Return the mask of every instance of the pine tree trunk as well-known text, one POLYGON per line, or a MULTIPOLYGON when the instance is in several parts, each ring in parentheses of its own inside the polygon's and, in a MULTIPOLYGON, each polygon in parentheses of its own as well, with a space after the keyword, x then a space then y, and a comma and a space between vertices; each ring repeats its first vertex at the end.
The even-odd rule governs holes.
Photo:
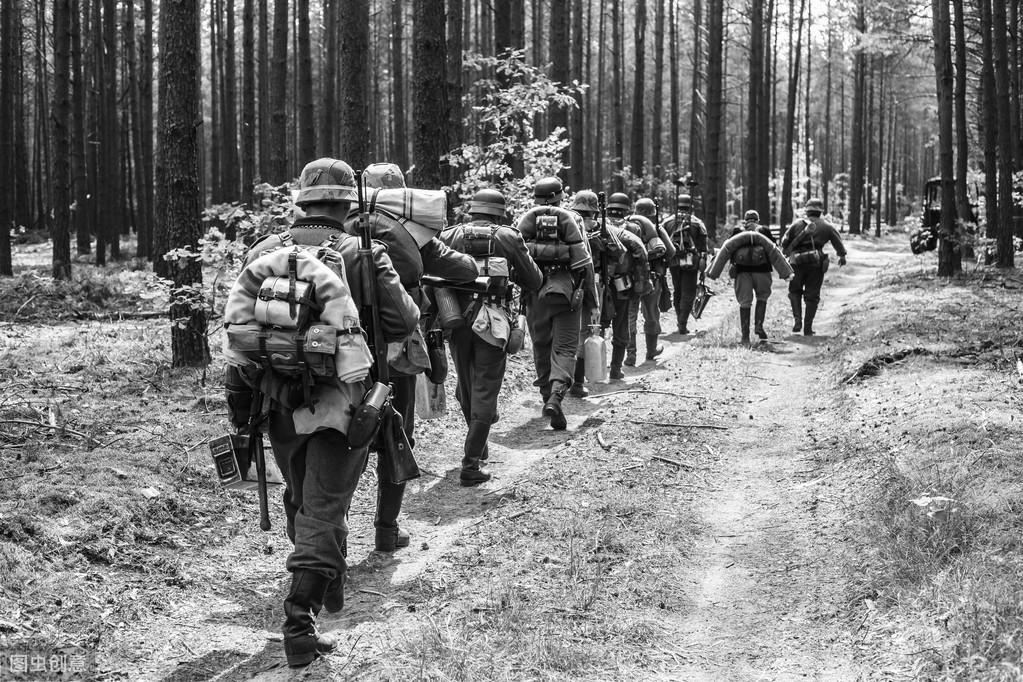
MULTIPOLYGON (((853 101, 852 105, 851 166, 849 173, 849 234, 861 234, 861 216, 864 176, 864 122, 865 78, 865 57, 862 51, 858 51, 855 56, 853 101)), ((856 23, 856 29, 861 32, 865 31, 865 21, 864 0, 859 0, 856 23)))
POLYGON ((704 82, 705 70, 703 65, 704 43, 703 24, 704 12, 703 0, 693 0, 692 18, 693 22, 692 54, 693 66, 691 85, 691 112, 689 136, 689 151, 688 168, 694 181, 702 184, 706 181, 705 174, 706 160, 705 151, 706 129, 706 94, 704 82))
POLYGON ((724 181, 724 175, 722 171, 722 147, 724 103, 723 81, 724 63, 724 0, 708 0, 707 102, 707 112, 706 125, 707 133, 705 198, 703 219, 707 226, 709 239, 713 242, 717 239, 718 216, 723 213, 724 205, 720 205, 720 188, 724 181))
MULTIPOLYGON (((368 0, 342 0, 341 12, 344 19, 341 23, 341 73, 342 121, 340 149, 344 159, 355 168, 363 168, 372 161, 371 156, 368 110, 369 88, 368 68, 369 32, 369 15, 368 0)), ((443 27, 444 11, 441 1, 440 18, 443 27)))
POLYGON ((764 66, 765 50, 763 40, 763 0, 750 0, 750 22, 748 102, 746 167, 745 209, 756 210, 766 218, 769 214, 770 207, 762 204, 759 189, 765 181, 768 160, 760 156, 763 146, 761 136, 763 128, 761 119, 769 114, 764 107, 765 81, 764 66))
POLYGON ((954 145, 953 130, 953 81, 949 8, 947 0, 932 0, 933 31, 937 93, 939 163, 941 179, 941 225, 939 230, 938 275, 948 277, 962 269, 957 266, 958 257, 954 245, 956 240, 955 217, 955 192, 953 154, 954 145))
POLYGON ((154 134, 153 112, 154 54, 153 46, 154 34, 154 13, 153 0, 143 0, 143 31, 139 41, 140 53, 140 73, 139 84, 141 151, 143 171, 143 185, 139 191, 145 197, 143 202, 147 212, 144 219, 148 227, 145 233, 147 254, 151 260, 162 255, 154 252, 153 245, 153 232, 155 224, 154 175, 154 134))
MULTIPOLYGON (((1007 40, 1007 20, 1005 3, 998 0, 994 0, 992 21, 998 140, 998 171, 999 230, 997 238, 997 248, 996 265, 1000 267, 1013 267, 1014 261, 1013 181, 1014 131, 1010 105, 1011 89, 1009 74, 1007 40)), ((946 0, 934 0, 935 3, 943 4, 946 0)), ((939 260, 939 275, 941 269, 939 260)), ((946 21, 948 12, 946 7, 946 21)))
POLYGON ((252 201, 256 170, 256 88, 255 65, 255 9, 254 0, 243 0, 242 19, 242 79, 241 124, 240 136, 241 140, 240 156, 241 168, 241 196, 244 202, 252 201))
MULTIPOLYGON (((15 104, 15 67, 17 47, 14 40, 18 6, 17 0, 6 0, 0 4, 0 178, 15 178, 14 118, 22 112, 15 104)), ((0 182, 0 275, 9 276, 13 274, 10 232, 15 225, 15 204, 13 182, 0 182)))
POLYGON ((606 96, 605 84, 606 78, 602 77, 605 72, 607 50, 605 46, 607 13, 606 0, 599 0, 600 16, 598 24, 598 64, 597 71, 600 76, 596 78, 597 82, 595 136, 593 150, 593 160, 594 164, 593 177, 593 182, 601 186, 605 185, 604 168, 604 131, 605 121, 604 116, 606 96))
POLYGON ((663 81, 664 75, 664 42, 665 0, 656 0, 656 5, 654 39, 654 65, 653 106, 651 126, 652 150, 651 165, 655 180, 659 180, 662 176, 663 161, 662 156, 663 81))
POLYGON ((221 158, 223 183, 222 190, 226 201, 236 201, 243 197, 248 198, 248 194, 241 194, 239 186, 239 159, 237 113, 238 109, 237 96, 236 49, 235 36, 235 0, 226 0, 226 23, 223 44, 224 79, 222 83, 223 95, 222 118, 223 122, 222 137, 222 154, 221 158))
POLYGON ((271 89, 270 70, 271 54, 270 50, 269 31, 268 0, 258 0, 259 19, 258 42, 258 136, 259 143, 258 174, 260 182, 272 182, 273 171, 271 163, 271 103, 269 94, 271 89))
POLYGON ((963 0, 952 0, 954 13, 955 61, 955 88, 954 97, 956 146, 955 173, 957 216, 960 222, 959 229, 963 232, 969 223, 971 211, 967 186, 968 163, 969 159, 966 101, 967 77, 967 47, 965 39, 963 0))
POLYGON ((445 82, 446 52, 444 0, 414 0, 413 9, 413 163, 416 169, 415 186, 430 189, 439 189, 444 183, 446 178, 441 166, 441 158, 447 151, 446 131, 447 111, 445 82))
POLYGON ((446 99, 448 108, 447 146, 451 149, 462 146, 464 125, 462 80, 463 76, 462 15, 462 0, 448 0, 447 29, 446 37, 447 45, 446 73, 447 85, 446 99))
POLYGON ((123 31, 125 59, 125 77, 129 101, 131 154, 136 203, 138 208, 135 223, 137 239, 135 256, 141 258, 148 258, 150 254, 148 248, 151 241, 150 233, 153 226, 148 221, 149 210, 145 203, 148 198, 144 191, 145 182, 142 143, 142 117, 139 75, 137 64, 136 37, 134 2, 127 2, 126 7, 123 31))
MULTIPOLYGON (((550 44, 551 76, 553 80, 559 83, 566 84, 570 81, 570 7, 569 0, 552 0, 550 15, 550 44)), ((568 126, 568 110, 561 106, 554 106, 549 110, 548 125, 548 130, 552 131, 559 126, 567 132, 568 126)), ((564 167, 570 165, 569 152, 566 148, 562 153, 561 163, 564 167)), ((564 182, 567 178, 567 174, 564 168, 560 174, 564 182)))
POLYGON ((981 82, 982 115, 978 118, 984 150, 985 196, 985 236, 990 239, 995 239, 1000 231, 997 158, 998 140, 997 104, 995 92, 992 2, 998 0, 978 0, 980 5, 980 31, 982 39, 981 82))
POLYGON ((511 44, 514 49, 525 50, 525 0, 510 0, 511 10, 511 21, 510 36, 511 44))
MULTIPOLYGON (((155 237, 158 253, 165 253, 174 248, 189 246, 196 247, 201 234, 198 153, 198 130, 195 124, 200 115, 197 85, 200 73, 198 2, 161 2, 160 29, 159 123, 156 174, 156 223, 155 237)), ((205 366, 210 358, 206 335, 205 308, 201 299, 188 294, 191 288, 202 283, 201 263, 197 260, 188 261, 181 266, 158 258, 154 264, 157 274, 173 280, 175 301, 171 306, 172 330, 172 363, 174 367, 205 366)))
POLYGON ((408 143, 406 137, 405 82, 403 42, 403 30, 404 24, 402 8, 404 3, 400 0, 391 0, 391 61, 393 96, 393 147, 392 156, 402 169, 408 168, 408 143))
MULTIPOLYGON (((569 184, 574 190, 584 187, 584 163, 583 96, 581 92, 574 95, 576 106, 571 110, 570 121, 571 140, 569 165, 570 169, 568 174, 569 184)), ((582 83, 587 81, 584 77, 583 50, 584 43, 583 30, 583 0, 574 0, 572 13, 572 67, 571 76, 573 80, 582 83)))
POLYGON ((645 109, 645 90, 646 86, 645 77, 645 40, 647 29, 646 6, 646 0, 636 0, 635 11, 634 39, 635 45, 635 65, 632 119, 631 147, 630 160, 632 168, 632 175, 636 177, 643 177, 645 170, 645 140, 644 135, 646 126, 645 109))
POLYGON ((612 0, 612 72, 612 92, 614 152, 612 186, 614 191, 621 191, 624 187, 624 180, 621 175, 624 162, 624 120, 622 108, 623 104, 622 100, 623 92, 622 60, 621 13, 620 0, 612 0))
POLYGON ((832 82, 833 41, 831 16, 829 11, 826 38, 828 42, 827 49, 827 67, 825 100, 825 123, 823 153, 823 163, 821 183, 822 187, 822 197, 826 213, 830 211, 830 182, 833 171, 832 124, 832 95, 833 91, 832 82))
POLYGON ((792 221, 793 163, 795 136, 796 106, 798 97, 801 59, 802 35, 806 5, 806 0, 801 0, 798 21, 797 35, 791 67, 791 71, 788 91, 789 95, 787 107, 784 169, 783 185, 780 212, 780 223, 785 226, 792 221))
MULTIPOLYGON (((90 225, 88 221, 88 194, 86 164, 86 153, 85 112, 86 90, 82 60, 81 23, 81 10, 78 0, 72 0, 71 21, 71 50, 72 74, 72 140, 71 155, 73 195, 74 199, 73 224, 76 235, 76 252, 80 256, 91 252, 91 240, 90 225)), ((151 228, 152 222, 148 222, 150 229, 146 234, 149 241, 145 244, 146 251, 151 251, 151 228)), ((140 98, 143 87, 151 88, 151 84, 140 83, 140 98)), ((145 149, 143 142, 143 155, 145 149)))
POLYGON ((287 66, 288 46, 289 0, 274 0, 273 51, 270 76, 269 108, 270 116, 269 139, 269 177, 264 179, 272 184, 280 184, 288 181, 293 175, 288 167, 287 156, 288 134, 287 96, 288 76, 287 66))
POLYGON ((53 247, 51 273, 54 279, 69 279, 71 275, 70 229, 71 225, 70 207, 72 200, 70 168, 64 153, 70 146, 70 129, 72 108, 70 86, 71 0, 54 0, 52 17, 53 23, 54 67, 53 71, 54 89, 52 104, 53 138, 54 154, 50 157, 55 160, 51 174, 53 205, 53 219, 51 234, 53 247))
MULTIPOLYGON (((211 0, 211 6, 209 30, 210 52, 210 90, 209 94, 210 110, 209 142, 210 200, 215 204, 224 201, 222 186, 221 154, 223 150, 221 138, 222 128, 221 106, 222 88, 221 84, 222 66, 222 53, 219 36, 222 34, 221 15, 222 0, 211 0)), ((200 109, 203 105, 200 100, 200 109)))
POLYGON ((313 73, 310 41, 309 0, 297 0, 296 11, 297 17, 298 65, 297 82, 298 134, 299 138, 298 153, 301 165, 315 159, 317 146, 316 141, 315 110, 313 90, 313 73))
MULTIPOLYGON (((677 179, 681 172, 680 155, 681 132, 680 107, 681 87, 679 69, 679 61, 678 28, 676 0, 669 0, 669 56, 670 72, 669 77, 670 115, 669 129, 671 149, 670 156, 670 161, 677 179)), ((694 62, 698 49, 694 42, 694 62)), ((689 155, 692 156, 693 150, 691 146, 689 155)))

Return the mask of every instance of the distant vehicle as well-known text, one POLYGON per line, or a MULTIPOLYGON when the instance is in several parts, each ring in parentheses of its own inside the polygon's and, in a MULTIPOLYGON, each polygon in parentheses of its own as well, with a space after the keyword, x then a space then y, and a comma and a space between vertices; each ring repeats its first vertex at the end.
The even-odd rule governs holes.
MULTIPOLYGON (((923 209, 921 219, 921 226, 910 235, 911 250, 915 255, 937 248, 938 230, 941 224, 941 208, 942 190, 940 177, 933 177, 925 182, 923 194, 923 209)), ((970 210, 969 221, 975 225, 977 221, 976 211, 977 205, 975 198, 976 190, 970 198, 970 210)))

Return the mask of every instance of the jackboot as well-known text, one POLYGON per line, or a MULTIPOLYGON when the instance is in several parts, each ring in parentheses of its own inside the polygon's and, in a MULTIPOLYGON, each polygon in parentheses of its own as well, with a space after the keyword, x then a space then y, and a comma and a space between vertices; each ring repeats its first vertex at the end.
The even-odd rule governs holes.
POLYGON ((751 308, 740 308, 741 345, 750 346, 750 326, 751 308))
POLYGON ((657 345, 658 334, 645 334, 646 342, 646 360, 654 360, 655 358, 663 353, 663 347, 657 345))
POLYGON ((322 574, 306 569, 298 569, 293 572, 290 591, 284 602, 285 620, 282 629, 285 653, 289 667, 300 667, 308 665, 319 655, 329 653, 336 648, 336 642, 333 637, 317 633, 315 626, 315 617, 323 606, 324 594, 330 581, 322 574))
POLYGON ((552 382, 552 391, 550 397, 545 404, 543 410, 543 416, 550 418, 551 429, 558 430, 565 430, 567 427, 567 422, 561 404, 567 388, 562 382, 552 382))
POLYGON ((401 530, 397 521, 401 507, 405 488, 405 484, 396 484, 380 481, 377 487, 377 506, 375 522, 375 547, 376 551, 391 552, 398 548, 407 547, 410 541, 410 535, 405 531, 401 530))
POLYGON ((636 364, 637 356, 637 352, 635 347, 627 349, 624 361, 624 366, 634 367, 636 364))
POLYGON ((814 336, 813 324, 814 318, 817 310, 818 304, 817 302, 811 302, 807 301, 805 308, 805 314, 803 324, 803 332, 804 336, 814 336))
POLYGON ((581 398, 588 396, 590 394, 589 390, 585 388, 584 384, 585 380, 585 359, 579 356, 576 360, 572 387, 569 389, 569 394, 574 397, 581 398))
POLYGON ((481 420, 473 420, 469 422, 465 443, 460 476, 460 485, 464 487, 472 487, 488 481, 492 478, 489 473, 482 471, 482 453, 486 450, 490 424, 481 420))
POLYGON ((690 334, 687 326, 692 310, 693 304, 691 301, 687 303, 681 303, 676 315, 679 334, 690 334))
POLYGON ((789 298, 792 310, 794 321, 793 332, 798 332, 802 330, 803 321, 802 318, 802 300, 800 296, 790 294, 789 298))
POLYGON ((612 346, 612 352, 610 364, 609 379, 612 381, 616 381, 624 379, 624 374, 622 370, 622 363, 625 356, 626 350, 624 347, 612 346))
POLYGON ((342 571, 334 580, 329 583, 325 592, 323 600, 323 607, 330 613, 337 613, 343 610, 344 602, 344 596, 345 572, 342 571))
POLYGON ((767 304, 767 300, 757 300, 755 305, 754 318, 754 330, 757 336, 761 339, 766 340, 768 337, 764 329, 764 323, 766 315, 767 304))

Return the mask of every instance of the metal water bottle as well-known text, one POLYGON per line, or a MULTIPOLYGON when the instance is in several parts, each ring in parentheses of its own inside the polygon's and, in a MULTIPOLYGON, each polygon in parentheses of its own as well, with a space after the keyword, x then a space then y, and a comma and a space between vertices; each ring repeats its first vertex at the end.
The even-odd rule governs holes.
POLYGON ((583 350, 585 371, 586 378, 592 382, 607 382, 609 378, 608 371, 608 358, 605 340, 601 334, 599 325, 590 325, 590 334, 585 341, 583 350))

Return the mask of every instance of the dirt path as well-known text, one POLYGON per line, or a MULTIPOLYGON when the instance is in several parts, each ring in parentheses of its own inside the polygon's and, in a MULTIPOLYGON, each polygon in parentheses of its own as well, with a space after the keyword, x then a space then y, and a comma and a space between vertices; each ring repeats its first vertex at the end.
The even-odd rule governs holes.
MULTIPOLYGON (((692 366, 706 367, 685 390, 709 395, 712 413, 730 412, 729 430, 707 434, 706 444, 715 457, 701 492, 691 501, 702 529, 676 597, 688 607, 663 619, 661 642, 670 642, 669 663, 656 671, 663 679, 854 679, 863 672, 853 660, 850 630, 838 619, 844 581, 830 555, 842 538, 842 523, 815 454, 827 435, 829 421, 842 417, 821 412, 815 400, 833 384, 818 380, 839 310, 867 290, 878 266, 906 256, 898 251, 876 253, 873 267, 858 265, 860 245, 852 244, 851 266, 829 273, 815 339, 792 335, 783 282, 776 282, 768 319, 772 341, 749 350, 738 348, 734 301, 727 283, 717 284, 719 295, 700 324, 700 336, 684 340, 668 334, 664 358, 627 371, 626 387, 641 386, 680 390, 679 373, 692 366)), ((478 529, 509 517, 499 505, 516 496, 516 488, 537 466, 584 439, 593 440, 593 426, 608 417, 616 401, 607 399, 570 400, 568 432, 552 432, 540 416, 527 352, 514 359, 499 422, 493 430, 490 467, 495 480, 474 490, 458 487, 457 468, 464 431, 452 403, 445 418, 420 422, 418 439, 425 476, 409 486, 402 522, 413 534, 413 547, 392 556, 372 552, 372 476, 363 477, 350 520, 350 576, 343 613, 322 618, 323 627, 341 637, 341 649, 325 663, 331 677, 365 669, 381 658, 394 631, 419 627, 410 593, 441 580, 436 570, 455 549, 478 541, 478 529)), ((140 643, 134 650, 120 642, 106 652, 108 676, 153 679, 284 680, 302 676, 286 668, 279 640, 279 607, 287 582, 282 566, 288 543, 277 528, 269 537, 247 532, 227 546, 195 559, 196 568, 211 568, 220 581, 226 572, 237 577, 232 592, 181 594, 172 607, 141 624, 132 632, 140 643)), ((630 395, 632 414, 662 408, 664 395, 630 395)))

